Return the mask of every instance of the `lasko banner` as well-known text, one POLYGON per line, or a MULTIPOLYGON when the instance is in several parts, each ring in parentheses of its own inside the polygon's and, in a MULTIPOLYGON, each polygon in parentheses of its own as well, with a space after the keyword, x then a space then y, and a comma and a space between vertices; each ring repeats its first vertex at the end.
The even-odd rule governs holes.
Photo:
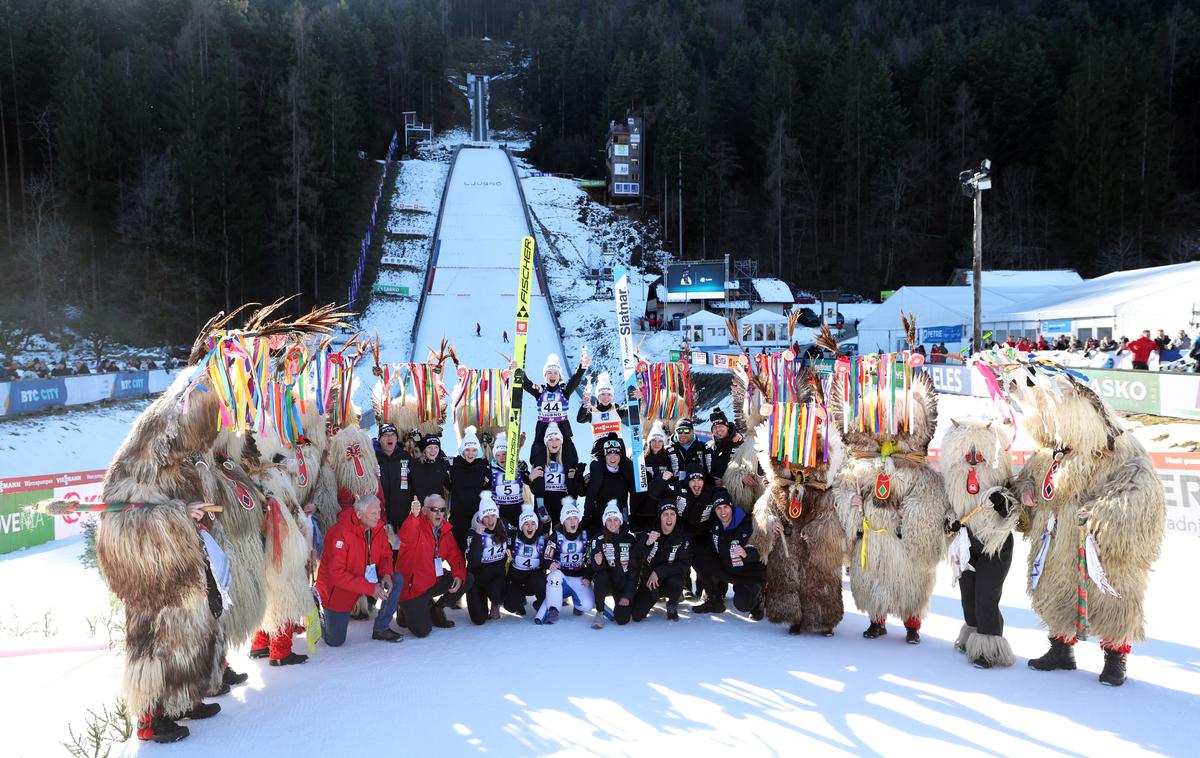
MULTIPOLYGON (((1089 386, 1113 408, 1121 411, 1161 415, 1159 391, 1159 376, 1158 372, 1094 369, 1086 369, 1081 372, 1087 377, 1089 386)), ((1198 382, 1194 378, 1193 385, 1198 382)))

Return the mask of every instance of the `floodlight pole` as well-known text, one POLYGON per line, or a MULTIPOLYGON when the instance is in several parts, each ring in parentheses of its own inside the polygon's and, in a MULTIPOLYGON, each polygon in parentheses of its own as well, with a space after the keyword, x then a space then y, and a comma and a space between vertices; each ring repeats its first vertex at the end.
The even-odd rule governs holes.
POLYGON ((975 352, 982 349, 981 337, 982 333, 981 319, 982 315, 982 193, 977 186, 973 199, 974 215, 973 248, 973 340, 975 352))

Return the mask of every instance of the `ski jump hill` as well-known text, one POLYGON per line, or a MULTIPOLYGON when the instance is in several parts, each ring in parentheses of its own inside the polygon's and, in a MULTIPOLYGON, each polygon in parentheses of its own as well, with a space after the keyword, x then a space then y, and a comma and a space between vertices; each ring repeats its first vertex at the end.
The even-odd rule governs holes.
MULTIPOLYGON (((413 361, 425 361, 430 348, 437 348, 443 338, 453 344, 463 365, 471 368, 506 367, 514 335, 521 238, 534 235, 514 163, 508 151, 498 147, 467 144, 455 149, 442 198, 424 289, 413 329, 413 361), (503 332, 508 331, 510 345, 503 344, 503 332), (474 335, 477 322, 481 327, 482 337, 474 335)), ((566 361, 556 315, 552 306, 539 254, 535 258, 535 281, 532 288, 526 371, 533 380, 541 382, 541 369, 547 355, 554 352, 566 361)), ((536 411, 532 398, 525 396, 525 419, 534 418, 536 411)), ((452 424, 447 423, 444 442, 454 445, 452 424)), ((452 391, 458 380, 447 376, 447 390, 452 391)))

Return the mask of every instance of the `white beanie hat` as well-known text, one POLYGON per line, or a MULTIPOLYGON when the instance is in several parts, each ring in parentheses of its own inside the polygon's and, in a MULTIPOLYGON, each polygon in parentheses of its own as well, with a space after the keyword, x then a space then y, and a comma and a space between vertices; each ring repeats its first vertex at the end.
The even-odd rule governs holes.
POLYGON ((573 517, 582 520, 582 515, 576 503, 576 498, 566 497, 562 501, 562 507, 560 513, 560 523, 564 523, 569 518, 573 517))
POLYGON ((647 442, 655 438, 659 439, 665 443, 667 442, 667 436, 662 422, 660 419, 656 419, 653 423, 652 427, 647 436, 647 442))
POLYGON ((488 515, 499 516, 499 509, 493 499, 492 494, 489 490, 483 490, 480 495, 480 500, 477 513, 477 517, 480 521, 488 515))
POLYGON ((543 437, 543 442, 547 442, 553 439, 564 440, 564 436, 559 428, 557 423, 552 422, 547 424, 547 427, 543 437))
POLYGON ((518 528, 522 528, 527 521, 531 521, 536 524, 539 520, 539 519, 533 508, 532 504, 527 503, 522 506, 522 510, 518 518, 518 528))
POLYGON ((595 392, 597 396, 604 392, 613 393, 614 389, 609 372, 602 371, 598 376, 595 385, 595 392))
POLYGON ((610 518, 615 517, 621 522, 623 523, 624 519, 622 514, 615 499, 609 501, 603 512, 601 522, 606 524, 610 518))
POLYGON ((478 449, 480 448, 480 443, 476 433, 477 431, 476 426, 468 426, 465 430, 460 445, 460 452, 471 447, 478 449))
POLYGON ((507 452, 508 446, 508 442, 506 432, 499 432, 497 435, 493 444, 493 453, 503 450, 507 452))
POLYGON ((543 377, 544 379, 551 368, 556 369, 561 376, 563 372, 560 360, 556 353, 550 353, 547 358, 543 370, 543 377))

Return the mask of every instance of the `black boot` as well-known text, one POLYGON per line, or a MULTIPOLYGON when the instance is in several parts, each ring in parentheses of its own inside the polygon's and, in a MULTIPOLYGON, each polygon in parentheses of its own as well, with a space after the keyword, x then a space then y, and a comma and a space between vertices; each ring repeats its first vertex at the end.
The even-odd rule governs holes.
POLYGON ((218 703, 209 703, 199 702, 192 709, 179 717, 180 720, 188 719, 197 720, 207 719, 220 713, 221 707, 218 703))
POLYGON ((403 639, 402 635, 390 629, 384 629, 386 630, 373 632, 372 639, 375 640, 390 642, 401 642, 403 639))
POLYGON ((455 622, 446 617, 445 610, 442 606, 436 604, 432 606, 431 615, 431 620, 434 627, 446 629, 455 627, 455 622))
POLYGON ((920 637, 919 630, 914 627, 906 627, 906 643, 915 645, 920 643, 920 637))
POLYGON ((692 612, 702 614, 712 613, 715 614, 725 613, 727 609, 723 601, 714 598, 710 598, 702 603, 692 607, 692 612))
POLYGON ((252 648, 249 652, 249 657, 252 659, 258 659, 267 658, 269 655, 269 647, 263 647, 261 648, 252 648))
POLYGON ((1127 654, 1116 651, 1104 649, 1105 663, 1099 678, 1100 683, 1111 686, 1121 686, 1126 681, 1126 668, 1127 654))
POLYGON ((235 686, 245 683, 248 679, 248 673, 239 673, 226 666, 223 673, 222 684, 230 686, 235 686))
POLYGON ((190 732, 186 726, 181 726, 175 722, 163 716, 155 716, 151 718, 144 717, 139 720, 137 735, 140 740, 161 743, 167 743, 176 742, 189 736, 190 732))
POLYGON ((678 607, 677 603, 672 602, 668 602, 666 608, 666 613, 668 621, 679 621, 678 607))
POLYGON ((762 620, 765 614, 765 600, 764 595, 760 594, 755 604, 752 608, 749 615, 752 620, 757 621, 762 620))
POLYGON ((291 652, 285 658, 279 659, 271 659, 269 662, 271 666, 284 666, 302 664, 306 662, 309 656, 291 652))
POLYGON ((1073 647, 1060 639, 1052 637, 1050 640, 1051 646, 1049 651, 1039 658, 1028 660, 1028 667, 1041 671, 1062 670, 1076 670, 1076 664, 1073 647))
POLYGON ((873 639, 887 635, 887 629, 885 624, 880 624, 872 621, 868 628, 863 633, 864 638, 873 639))
POLYGON ((790 635, 797 636, 801 635, 804 631, 803 627, 800 623, 796 623, 789 626, 788 633, 790 635))
POLYGON ((988 669, 992 668, 992 664, 985 658, 981 656, 972 661, 972 665, 976 668, 981 669, 988 669))

